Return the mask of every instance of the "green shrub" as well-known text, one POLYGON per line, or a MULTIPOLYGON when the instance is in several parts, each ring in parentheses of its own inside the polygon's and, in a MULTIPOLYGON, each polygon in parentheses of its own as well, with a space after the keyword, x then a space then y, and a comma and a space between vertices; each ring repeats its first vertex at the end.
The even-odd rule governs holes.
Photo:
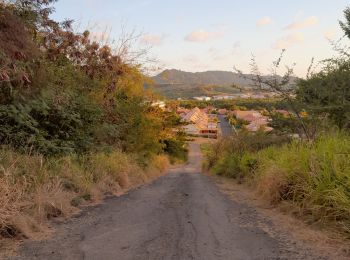
POLYGON ((230 156, 224 156, 218 160, 216 164, 213 166, 212 171, 216 174, 227 177, 234 178, 239 178, 241 175, 240 160, 240 156, 231 154, 230 156))
POLYGON ((213 169, 213 171, 217 174, 235 178, 242 177, 242 173, 247 173, 254 170, 257 166, 257 160, 250 153, 256 152, 273 145, 278 146, 290 141, 288 138, 261 133, 255 134, 243 133, 233 138, 224 139, 213 145, 210 151, 206 154, 208 162, 208 167, 213 169))
POLYGON ((93 124, 96 124, 99 116, 97 107, 93 107, 92 102, 85 98, 74 94, 70 98, 69 103, 59 104, 55 104, 53 99, 47 98, 41 98, 29 101, 24 104, 18 103, 0 106, 0 143, 7 144, 24 152, 31 149, 43 154, 51 155, 73 153, 81 153, 90 149, 93 144, 93 124))
POLYGON ((172 138, 174 139, 168 139, 164 140, 164 146, 165 144, 164 150, 170 157, 170 158, 172 162, 179 161, 185 162, 188 158, 188 151, 186 147, 186 144, 184 140, 178 138, 178 139, 172 138))

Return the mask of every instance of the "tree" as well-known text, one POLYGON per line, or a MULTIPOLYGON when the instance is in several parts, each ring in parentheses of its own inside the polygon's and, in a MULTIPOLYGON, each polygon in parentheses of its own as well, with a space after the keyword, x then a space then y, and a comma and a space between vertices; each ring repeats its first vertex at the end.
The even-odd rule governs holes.
POLYGON ((127 152, 136 153, 145 157, 162 151, 165 128, 170 128, 162 123, 163 114, 151 108, 148 101, 151 97, 144 89, 144 83, 147 79, 143 73, 139 59, 145 54, 144 50, 138 51, 132 48, 132 44, 136 39, 134 34, 124 34, 116 47, 105 42, 99 43, 92 39, 89 31, 75 32, 72 28, 72 21, 57 22, 50 19, 49 14, 53 11, 52 6, 53 0, 9 0, 0 2, 0 145, 7 144, 20 151, 30 151, 53 156, 69 153, 84 153, 99 150, 121 149, 127 152))
POLYGON ((350 39, 350 7, 348 7, 344 10, 345 22, 341 21, 339 22, 340 24, 340 26, 344 32, 346 36, 350 39))
MULTIPOLYGON (((297 97, 299 101, 303 103, 308 110, 314 114, 321 115, 323 114, 330 118, 332 122, 340 128, 350 128, 350 55, 348 52, 347 48, 341 47, 337 44, 334 45, 336 51, 338 51, 339 56, 335 58, 323 61, 324 66, 320 72, 313 73, 306 79, 299 82, 299 88, 297 92, 297 97)), ((345 22, 340 22, 340 25, 346 35, 350 40, 350 8, 346 8, 344 12, 345 22)))
POLYGON ((266 76, 263 76, 260 71, 254 56, 252 56, 250 65, 251 67, 251 74, 253 75, 248 77, 235 67, 235 69, 241 76, 253 82, 253 87, 257 90, 266 90, 274 92, 282 97, 284 101, 286 101, 293 113, 295 114, 300 127, 306 139, 311 140, 312 136, 308 129, 307 125, 300 114, 301 109, 295 101, 295 90, 296 80, 292 78, 294 71, 293 69, 295 65, 294 63, 292 67, 286 66, 286 71, 283 76, 279 76, 278 73, 285 50, 284 48, 277 60, 273 62, 270 71, 270 75, 266 76))

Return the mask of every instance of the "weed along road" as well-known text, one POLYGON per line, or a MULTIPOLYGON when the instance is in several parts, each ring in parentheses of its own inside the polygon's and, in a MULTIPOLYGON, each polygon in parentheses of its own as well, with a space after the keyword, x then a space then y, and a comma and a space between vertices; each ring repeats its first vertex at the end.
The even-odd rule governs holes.
POLYGON ((295 248, 283 237, 271 235, 260 226, 273 224, 267 223, 262 223, 256 211, 247 205, 229 200, 206 175, 201 174, 201 160, 200 145, 197 141, 190 144, 190 159, 187 165, 171 169, 168 175, 157 180, 151 184, 144 186, 125 195, 108 199, 101 205, 84 210, 80 215, 56 226, 56 231, 48 241, 27 242, 19 251, 19 256, 13 259, 94 259, 108 260, 146 259, 153 260, 174 259, 182 260, 191 259, 206 260, 225 259, 229 260, 236 259, 321 259, 313 256, 310 251, 295 248))

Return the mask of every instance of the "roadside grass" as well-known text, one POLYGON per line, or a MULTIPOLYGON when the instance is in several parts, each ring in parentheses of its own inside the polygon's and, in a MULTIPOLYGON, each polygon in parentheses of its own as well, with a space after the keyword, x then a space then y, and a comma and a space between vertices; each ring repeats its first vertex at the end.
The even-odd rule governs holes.
MULTIPOLYGON (((212 150, 212 144, 210 143, 202 143, 201 145, 200 143, 200 148, 201 152, 205 158, 209 158, 209 156, 212 150)), ((202 169, 205 170, 209 168, 208 164, 208 160, 203 160, 202 163, 202 169)))
POLYGON ((253 187, 261 197, 273 205, 277 205, 287 201, 289 205, 288 210, 298 216, 303 216, 308 223, 328 227, 332 227, 350 237, 350 136, 345 133, 339 132, 321 136, 313 143, 305 143, 298 141, 285 142, 266 140, 267 136, 255 136, 232 140, 224 140, 212 146, 211 150, 207 155, 207 167, 215 174, 226 176, 247 183, 253 187))
POLYGON ((168 157, 164 155, 154 155, 146 167, 141 167, 137 162, 136 156, 118 151, 80 156, 73 155, 60 158, 46 158, 42 156, 21 154, 6 148, 1 148, 0 154, 0 240, 8 238, 22 238, 39 239, 48 229, 48 220, 58 217, 66 217, 78 211, 78 206, 97 202, 107 195, 120 194, 130 189, 161 176, 167 168, 169 163, 168 157))

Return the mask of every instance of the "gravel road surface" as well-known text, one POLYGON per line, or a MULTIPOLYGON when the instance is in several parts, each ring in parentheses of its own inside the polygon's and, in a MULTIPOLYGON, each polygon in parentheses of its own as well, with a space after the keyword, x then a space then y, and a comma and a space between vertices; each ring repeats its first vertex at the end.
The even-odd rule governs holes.
MULTIPOLYGON (((248 206, 228 199, 207 176, 200 173, 201 165, 200 147, 196 141, 190 144, 190 162, 186 165, 171 169, 168 175, 157 180, 150 184, 137 189, 123 196, 110 198, 100 205, 95 207, 85 209, 80 215, 55 226, 56 232, 49 241, 26 242, 19 251, 19 256, 14 259, 61 259, 132 260, 136 259, 159 260, 169 259, 184 260, 191 259, 206 260, 225 259, 229 260, 240 259, 321 259, 313 256, 310 251, 294 247, 284 238, 270 235, 261 228, 261 221, 256 211, 248 206)), ((268 222, 264 225, 273 225, 268 222)))

